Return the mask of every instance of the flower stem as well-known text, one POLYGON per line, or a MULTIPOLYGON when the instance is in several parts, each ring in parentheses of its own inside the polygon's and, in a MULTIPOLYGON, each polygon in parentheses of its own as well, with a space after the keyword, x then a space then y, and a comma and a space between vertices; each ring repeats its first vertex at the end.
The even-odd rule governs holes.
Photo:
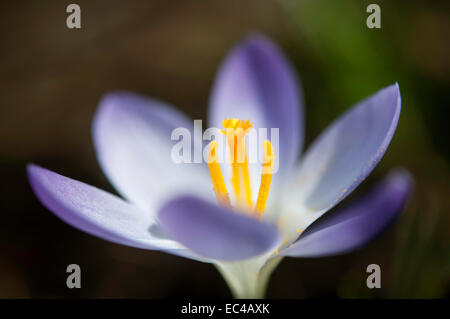
POLYGON ((264 263, 257 260, 252 260, 241 262, 222 264, 217 264, 216 266, 226 281, 231 291, 234 298, 239 299, 261 299, 265 297, 267 287, 271 274, 282 259, 282 257, 275 257, 264 263))

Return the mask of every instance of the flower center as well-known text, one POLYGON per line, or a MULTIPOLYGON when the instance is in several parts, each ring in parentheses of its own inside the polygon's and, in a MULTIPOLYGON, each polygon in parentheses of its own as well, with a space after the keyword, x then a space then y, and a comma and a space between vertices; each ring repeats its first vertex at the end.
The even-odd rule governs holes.
MULTIPOLYGON (((247 155, 245 143, 245 136, 251 129, 253 125, 248 119, 247 121, 236 119, 227 119, 222 122, 225 129, 221 131, 226 137, 227 145, 230 155, 229 159, 232 170, 231 182, 236 201, 235 205, 252 212, 261 219, 264 212, 269 193, 273 170, 274 158, 273 149, 271 143, 267 140, 263 142, 264 157, 260 187, 255 207, 253 206, 247 155)), ((218 145, 217 141, 212 141, 208 147, 208 165, 215 195, 220 204, 227 207, 231 207, 228 191, 217 158, 217 149, 218 145)))

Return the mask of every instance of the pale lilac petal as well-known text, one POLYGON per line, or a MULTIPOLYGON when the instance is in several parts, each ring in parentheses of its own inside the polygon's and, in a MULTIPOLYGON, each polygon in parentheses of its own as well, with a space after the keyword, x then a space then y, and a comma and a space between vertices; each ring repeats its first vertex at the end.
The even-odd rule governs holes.
MULTIPOLYGON (((177 164, 172 160, 171 155, 172 147, 178 142, 170 140, 174 128, 185 128, 192 132, 193 128, 193 121, 163 102, 124 92, 117 92, 106 95, 101 101, 93 123, 93 138, 97 157, 104 172, 120 194, 143 209, 150 211, 156 209, 166 196, 173 196, 177 191, 208 192, 213 196, 207 171, 203 164, 177 164)), ((191 146, 198 145, 201 153, 201 143, 197 145, 191 142, 191 146)), ((194 149, 190 154, 194 157, 194 149)))
MULTIPOLYGON (((303 104, 301 90, 293 69, 277 45, 264 36, 256 35, 249 37, 233 49, 222 64, 215 81, 210 101, 209 116, 209 126, 222 128, 222 121, 227 118, 235 118, 250 120, 254 123, 254 130, 261 128, 267 128, 270 139, 270 128, 279 128, 279 155, 275 159, 278 172, 274 177, 274 183, 277 183, 278 177, 289 171, 298 158, 303 142, 303 104)), ((260 175, 259 164, 250 166, 253 190, 257 192, 260 175)), ((271 140, 277 152, 276 141, 271 140)))
POLYGON ((349 194, 362 182, 378 163, 384 154, 391 140, 397 126, 401 107, 400 91, 398 85, 394 84, 381 90, 352 108, 334 122, 313 144, 304 156, 299 168, 287 190, 285 200, 287 207, 286 211, 297 212, 288 218, 297 218, 294 227, 305 228, 322 214, 333 207, 349 194))
POLYGON ((151 217, 151 215, 127 203, 118 197, 89 185, 63 176, 38 166, 30 164, 27 168, 30 183, 35 194, 44 205, 57 216, 65 222, 78 229, 103 239, 116 243, 144 249, 161 250, 195 259, 194 255, 179 244, 163 235, 160 228, 151 217))
POLYGON ((412 180, 409 174, 404 171, 396 171, 391 173, 368 194, 363 198, 349 207, 334 213, 330 216, 324 216, 322 220, 318 220, 307 229, 295 243, 281 252, 282 255, 298 257, 318 257, 339 254, 349 252, 360 247, 369 242, 389 226, 402 211, 410 195, 412 188, 412 180))
POLYGON ((195 197, 185 196, 174 199, 162 207, 159 213, 159 219, 162 226, 170 236, 188 248, 202 256, 216 260, 231 261, 246 259, 260 255, 275 248, 280 240, 279 234, 276 228, 259 220, 207 202, 195 197))

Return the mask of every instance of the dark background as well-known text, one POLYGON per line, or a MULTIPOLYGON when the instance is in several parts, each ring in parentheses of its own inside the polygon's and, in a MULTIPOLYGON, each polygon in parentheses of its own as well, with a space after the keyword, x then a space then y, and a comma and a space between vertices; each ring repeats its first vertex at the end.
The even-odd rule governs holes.
POLYGON ((36 200, 26 180, 25 169, 26 162, 34 162, 66 175, 114 192, 96 162, 90 132, 91 120, 101 96, 110 90, 125 89, 156 97, 174 104, 195 119, 205 119, 210 89, 219 63, 231 46, 252 31, 263 32, 277 41, 292 61, 303 83, 306 106, 306 146, 343 111, 359 100, 385 86, 398 81, 402 92, 403 106, 398 128, 390 147, 382 161, 363 185, 341 205, 354 199, 393 167, 405 166, 415 177, 415 192, 402 217, 381 237, 357 252, 338 257, 314 259, 285 259, 274 273, 268 289, 268 297, 280 298, 329 297, 426 297, 450 297, 449 141, 448 124, 450 65, 450 25, 448 1, 376 1, 381 7, 381 29, 369 29, 365 26, 367 1, 300 0, 296 1, 234 0, 188 1, 116 1, 76 1, 81 7, 82 28, 70 30, 65 26, 69 1, 13 1, 1 4, 0 17, 0 297, 82 297, 157 298, 187 296, 194 297, 231 297, 227 287, 213 266, 157 252, 147 251, 112 244, 80 232, 58 220, 36 200), (382 289, 367 290, 365 269, 369 263, 379 263, 382 269, 382 289), (66 289, 66 266, 71 263, 80 264, 82 271, 82 289, 66 289))

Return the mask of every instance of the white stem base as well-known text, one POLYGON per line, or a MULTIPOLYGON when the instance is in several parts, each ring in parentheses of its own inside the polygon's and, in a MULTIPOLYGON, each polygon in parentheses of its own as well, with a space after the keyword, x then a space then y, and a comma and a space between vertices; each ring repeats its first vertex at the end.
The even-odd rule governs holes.
POLYGON ((267 260, 267 256, 260 257, 240 262, 226 263, 218 263, 216 266, 229 286, 234 297, 238 299, 257 299, 264 298, 268 282, 272 273, 283 257, 277 257, 267 260))

